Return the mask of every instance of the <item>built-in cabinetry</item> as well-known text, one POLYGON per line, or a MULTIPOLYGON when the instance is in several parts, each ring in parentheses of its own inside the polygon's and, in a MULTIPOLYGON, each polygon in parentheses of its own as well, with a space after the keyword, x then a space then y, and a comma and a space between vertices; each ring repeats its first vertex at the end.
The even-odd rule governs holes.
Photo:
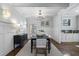
POLYGON ((79 30, 60 30, 64 33, 79 33, 79 30))
POLYGON ((14 35, 14 48, 21 47, 23 47, 25 42, 27 39, 27 34, 22 34, 24 35, 14 35))

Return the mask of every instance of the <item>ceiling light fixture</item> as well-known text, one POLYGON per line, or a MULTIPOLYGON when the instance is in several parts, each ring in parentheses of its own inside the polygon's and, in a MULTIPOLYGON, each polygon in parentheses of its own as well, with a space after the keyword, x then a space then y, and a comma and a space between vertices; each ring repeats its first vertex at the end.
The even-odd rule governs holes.
POLYGON ((5 19, 9 18, 11 16, 11 12, 10 12, 9 8, 4 8, 2 14, 5 19))
POLYGON ((38 18, 40 19, 44 19, 44 16, 42 10, 38 10, 38 18))
POLYGON ((42 11, 40 9, 38 15, 42 15, 42 11))

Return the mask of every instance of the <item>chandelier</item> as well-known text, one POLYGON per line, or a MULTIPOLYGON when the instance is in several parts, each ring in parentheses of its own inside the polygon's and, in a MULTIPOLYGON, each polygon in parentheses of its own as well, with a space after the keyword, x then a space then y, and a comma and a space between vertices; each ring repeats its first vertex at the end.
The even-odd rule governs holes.
POLYGON ((43 10, 38 10, 38 18, 40 19, 44 19, 44 17, 42 11, 43 10))

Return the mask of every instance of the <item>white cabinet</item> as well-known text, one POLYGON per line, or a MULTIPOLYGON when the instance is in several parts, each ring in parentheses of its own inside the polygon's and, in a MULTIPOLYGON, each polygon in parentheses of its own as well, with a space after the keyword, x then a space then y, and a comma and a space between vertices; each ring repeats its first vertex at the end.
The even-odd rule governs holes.
POLYGON ((0 34, 0 55, 4 55, 4 41, 3 36, 4 35, 0 34))
POLYGON ((15 33, 12 32, 13 30, 14 29, 9 26, 11 24, 1 23, 0 24, 0 57, 1 55, 5 55, 8 54, 12 49, 13 51, 13 34, 15 33))

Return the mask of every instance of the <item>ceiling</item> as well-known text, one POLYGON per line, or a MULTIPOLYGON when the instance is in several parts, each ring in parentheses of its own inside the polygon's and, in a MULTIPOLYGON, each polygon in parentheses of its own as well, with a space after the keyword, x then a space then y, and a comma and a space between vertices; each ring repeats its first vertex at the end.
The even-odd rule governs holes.
POLYGON ((39 11, 40 10, 41 10, 43 15, 46 16, 52 16, 56 15, 58 11, 61 11, 59 10, 63 8, 59 7, 15 7, 16 10, 20 13, 26 17, 34 16, 38 15, 39 11))
POLYGON ((69 3, 24 3, 20 4, 8 4, 10 5, 16 9, 17 11, 18 12, 24 16, 26 17, 35 16, 37 15, 39 10, 41 10, 43 12, 41 13, 45 15, 43 16, 53 16, 57 14, 61 9, 66 8, 69 6, 69 3))
POLYGON ((0 6, 10 6, 10 7, 15 9, 13 10, 15 10, 23 16, 26 17, 32 16, 36 16, 37 15, 39 10, 42 10, 42 14, 44 14, 44 16, 53 16, 57 14, 61 9, 69 7, 69 3, 0 3, 0 6))
POLYGON ((14 7, 68 7, 69 5, 69 3, 0 3, 0 5, 10 5, 14 7))

